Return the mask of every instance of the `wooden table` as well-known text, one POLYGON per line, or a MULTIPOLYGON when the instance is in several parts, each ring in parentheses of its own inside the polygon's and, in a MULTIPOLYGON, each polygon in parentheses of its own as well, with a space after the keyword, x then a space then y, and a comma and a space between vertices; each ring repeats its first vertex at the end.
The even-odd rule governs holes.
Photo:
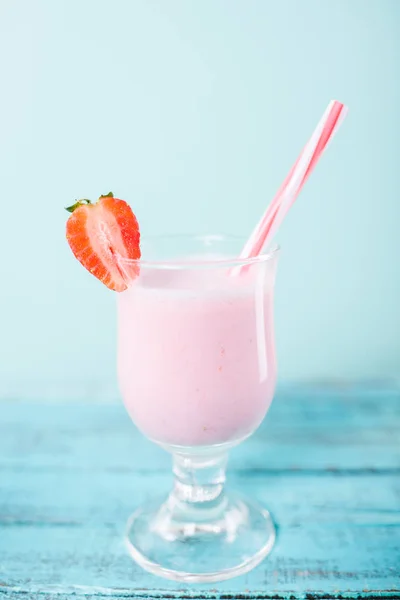
POLYGON ((168 491, 171 480, 169 457, 138 434, 119 403, 111 404, 90 402, 36 403, 20 401, 3 401, 0 408, 0 597, 27 600, 31 599, 86 600, 90 598, 176 598, 400 598, 400 388, 371 385, 361 386, 313 386, 281 389, 263 426, 251 439, 231 453, 230 484, 243 488, 270 508, 278 527, 278 541, 272 554, 257 568, 246 576, 211 586, 178 584, 149 575, 134 564, 126 553, 122 540, 125 522, 135 506, 156 492, 168 491))

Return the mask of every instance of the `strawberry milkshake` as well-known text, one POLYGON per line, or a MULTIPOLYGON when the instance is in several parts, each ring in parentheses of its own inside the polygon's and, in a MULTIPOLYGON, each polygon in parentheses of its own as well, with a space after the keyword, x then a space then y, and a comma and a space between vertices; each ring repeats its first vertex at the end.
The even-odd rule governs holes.
POLYGON ((264 418, 272 399, 276 378, 273 326, 273 295, 277 255, 276 249, 253 258, 237 259, 243 241, 219 236, 158 238, 152 246, 142 248, 138 222, 129 205, 109 192, 93 203, 87 199, 78 200, 67 209, 71 214, 66 225, 66 237, 73 254, 84 267, 107 287, 117 293, 118 331, 118 379, 124 403, 133 421, 146 436, 172 453, 174 484, 168 497, 150 499, 135 511, 128 522, 125 540, 129 553, 141 566, 155 574, 184 582, 211 582, 245 573, 261 561, 272 549, 275 538, 274 524, 267 510, 243 496, 226 490, 224 484, 228 450, 253 432, 264 418))
POLYGON ((273 332, 272 300, 276 259, 273 252, 268 260, 255 262, 241 275, 231 275, 228 267, 220 258, 216 264, 206 256, 202 257, 201 268, 196 267, 196 260, 187 259, 174 270, 142 264, 140 274, 129 288, 118 296, 118 374, 123 401, 132 419, 147 437, 164 445, 193 447, 236 442, 248 436, 260 424, 271 402, 275 386, 276 372, 273 332))
POLYGON ((277 255, 276 249, 264 252, 346 114, 347 108, 340 102, 332 101, 247 242, 218 236, 158 238, 150 251, 142 247, 138 221, 127 202, 108 193, 95 201, 80 199, 66 209, 71 213, 66 226, 66 238, 74 255, 85 268, 108 288, 118 293, 118 377, 123 400, 129 414, 143 434, 172 453, 174 484, 167 498, 150 498, 132 514, 128 522, 125 539, 128 552, 143 568, 157 575, 183 582, 212 583, 246 573, 270 553, 275 541, 275 527, 268 511, 243 495, 224 488, 228 449, 253 433, 264 417, 272 400, 276 379, 273 327, 273 297, 277 255))

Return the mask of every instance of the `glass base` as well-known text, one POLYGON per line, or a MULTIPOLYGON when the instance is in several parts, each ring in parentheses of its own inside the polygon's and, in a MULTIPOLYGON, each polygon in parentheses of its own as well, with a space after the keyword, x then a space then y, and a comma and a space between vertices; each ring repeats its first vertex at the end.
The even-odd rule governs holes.
POLYGON ((149 572, 172 580, 197 583, 222 581, 246 573, 257 565, 270 553, 275 541, 275 529, 269 512, 241 495, 226 492, 213 506, 213 502, 206 502, 208 509, 198 508, 199 504, 188 509, 187 501, 181 503, 174 492, 164 503, 153 501, 139 508, 129 519, 126 537, 126 541, 129 552, 135 561, 149 572))

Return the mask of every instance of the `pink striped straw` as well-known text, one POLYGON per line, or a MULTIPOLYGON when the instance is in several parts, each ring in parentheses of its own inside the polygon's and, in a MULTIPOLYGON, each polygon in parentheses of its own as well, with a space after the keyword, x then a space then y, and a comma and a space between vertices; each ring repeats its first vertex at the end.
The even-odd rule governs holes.
MULTIPOLYGON (((347 107, 338 101, 331 101, 311 137, 303 149, 260 221, 255 228, 240 255, 241 259, 256 257, 267 243, 271 241, 286 215, 300 193, 306 181, 318 162, 329 142, 335 134, 347 113, 347 107)), ((231 270, 236 273, 245 267, 236 267, 231 270)))

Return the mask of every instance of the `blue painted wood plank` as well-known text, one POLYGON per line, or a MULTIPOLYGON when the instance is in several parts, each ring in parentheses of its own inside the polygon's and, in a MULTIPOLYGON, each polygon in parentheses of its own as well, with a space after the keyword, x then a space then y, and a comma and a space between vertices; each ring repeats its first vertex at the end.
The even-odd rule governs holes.
MULTIPOLYGON (((316 387, 296 390, 277 396, 261 428, 232 454, 232 465, 237 469, 271 470, 292 469, 396 469, 400 464, 399 424, 400 416, 400 391, 390 389, 374 395, 357 387, 325 390, 316 387)), ((47 403, 22 404, 18 402, 2 402, 0 425, 0 468, 25 466, 29 459, 29 469, 66 467, 92 469, 169 469, 169 460, 166 454, 139 435, 129 420, 120 404, 97 404, 93 409, 93 403, 78 404, 74 402, 54 405, 47 403), (99 445, 99 436, 104 441, 99 445)))
POLYGON ((217 597, 224 595, 267 598, 344 597, 400 597, 400 396, 396 387, 375 392, 357 387, 341 389, 320 389, 315 387, 287 392, 278 397, 268 418, 256 435, 232 453, 230 481, 269 506, 279 527, 278 543, 272 555, 256 569, 245 576, 213 586, 185 586, 150 576, 135 565, 126 554, 122 541, 125 520, 136 505, 156 492, 167 493, 171 480, 169 460, 164 453, 138 435, 119 404, 73 403, 0 403, 0 594, 11 598, 70 597, 157 597, 164 596, 217 597))

